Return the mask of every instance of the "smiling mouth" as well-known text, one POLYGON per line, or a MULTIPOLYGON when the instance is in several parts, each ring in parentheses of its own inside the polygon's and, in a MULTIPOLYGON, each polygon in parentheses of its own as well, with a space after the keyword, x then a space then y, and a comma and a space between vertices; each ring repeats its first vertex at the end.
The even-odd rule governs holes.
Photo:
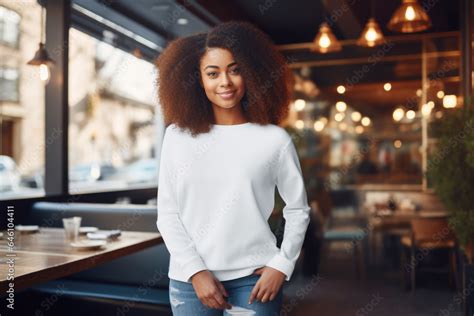
POLYGON ((233 97, 235 95, 236 91, 230 91, 228 92, 222 93, 218 93, 218 95, 225 99, 229 99, 233 97))

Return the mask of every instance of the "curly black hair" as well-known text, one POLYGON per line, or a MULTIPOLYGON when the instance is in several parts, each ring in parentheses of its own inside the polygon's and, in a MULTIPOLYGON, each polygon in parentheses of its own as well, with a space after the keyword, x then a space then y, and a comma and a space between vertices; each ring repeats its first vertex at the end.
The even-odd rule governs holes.
POLYGON ((156 65, 158 69, 158 95, 164 117, 165 125, 173 123, 178 127, 189 130, 193 136, 202 133, 208 132, 215 121, 212 106, 206 95, 204 90, 200 83, 200 60, 209 48, 219 48, 226 49, 231 52, 240 69, 246 88, 245 93, 241 101, 244 115, 248 121, 263 124, 279 124, 287 117, 293 84, 293 77, 285 59, 274 45, 269 36, 250 23, 239 21, 232 21, 218 25, 206 33, 199 33, 171 41, 167 47, 156 60, 156 65))

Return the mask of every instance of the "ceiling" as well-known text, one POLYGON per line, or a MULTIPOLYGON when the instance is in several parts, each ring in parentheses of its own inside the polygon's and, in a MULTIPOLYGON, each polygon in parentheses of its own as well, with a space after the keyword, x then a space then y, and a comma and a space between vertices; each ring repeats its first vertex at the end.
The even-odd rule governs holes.
MULTIPOLYGON (((376 1, 364 0, 238 0, 106 0, 91 1, 103 5, 126 17, 139 23, 148 30, 158 33, 166 42, 174 38, 204 31, 221 22, 233 20, 243 20, 251 22, 270 35, 274 42, 281 47, 283 53, 297 62, 293 65, 295 72, 299 72, 315 83, 326 99, 338 98, 335 89, 338 84, 349 85, 354 83, 353 89, 347 91, 345 97, 360 106, 381 107, 388 111, 413 95, 421 85, 421 42, 418 35, 405 35, 400 39, 400 34, 395 34, 389 31, 386 26, 392 14, 400 4, 399 0, 376 1), (289 48, 281 45, 307 43, 312 41, 321 22, 330 20, 333 32, 339 40, 354 40, 359 36, 371 12, 371 3, 375 4, 373 8, 374 14, 386 37, 397 39, 376 63, 369 64, 369 57, 380 52, 380 48, 363 48, 353 45, 345 45, 342 52, 327 54, 314 54, 306 48, 289 48), (388 81, 392 82, 394 88, 392 94, 383 93, 375 88, 388 81), (356 75, 365 65, 370 65, 370 69, 354 82, 356 75), (187 24, 178 23, 179 18, 186 18, 187 24)), ((458 65, 459 55, 458 47, 459 13, 460 1, 446 1, 418 0, 422 4, 429 7, 428 13, 434 26, 423 34, 444 34, 448 36, 426 39, 426 49, 433 54, 428 61, 428 70, 433 76, 441 65, 446 63, 458 65), (436 52, 444 52, 437 57, 436 52)), ((459 73, 458 67, 452 67, 440 79, 447 79, 449 89, 456 89, 459 73)))
MULTIPOLYGON (((270 35, 276 44, 286 44, 312 41, 319 26, 325 19, 335 21, 333 31, 339 39, 354 39, 358 37, 371 13, 371 1, 374 5, 374 14, 381 27, 384 34, 393 35, 386 27, 391 16, 400 4, 399 0, 374 1, 366 0, 259 0, 229 0, 225 1, 213 0, 197 0, 196 2, 205 8, 213 15, 223 22, 234 19, 246 20, 254 23, 270 35)), ((433 3, 428 12, 433 22, 433 28, 428 32, 445 32, 459 29, 458 20, 459 6, 458 1, 443 1, 421 0, 419 4, 424 4, 428 7, 433 3)), ((177 1, 184 3, 191 1, 177 1)))

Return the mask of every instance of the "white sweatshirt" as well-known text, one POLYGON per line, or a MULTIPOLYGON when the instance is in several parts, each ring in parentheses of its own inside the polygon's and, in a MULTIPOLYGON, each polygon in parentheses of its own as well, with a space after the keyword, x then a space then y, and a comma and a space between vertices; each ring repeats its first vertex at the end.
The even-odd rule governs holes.
POLYGON ((189 283, 195 273, 208 269, 220 281, 230 280, 250 275, 258 268, 268 266, 283 272, 289 282, 300 252, 309 221, 309 207, 297 153, 291 138, 284 128, 272 124, 264 125, 249 122, 235 125, 214 125, 209 133, 202 133, 193 138, 190 134, 171 123, 166 129, 162 145, 157 202, 157 227, 170 254, 169 278, 189 283), (274 206, 276 185, 286 205, 282 211, 286 221, 281 249, 276 246, 276 239, 267 222, 274 206))

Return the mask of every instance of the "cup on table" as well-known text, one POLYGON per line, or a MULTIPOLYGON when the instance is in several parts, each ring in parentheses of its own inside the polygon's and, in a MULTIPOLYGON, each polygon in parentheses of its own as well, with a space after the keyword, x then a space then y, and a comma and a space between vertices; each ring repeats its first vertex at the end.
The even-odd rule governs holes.
POLYGON ((64 225, 66 239, 68 242, 72 242, 77 241, 79 233, 79 229, 81 225, 81 217, 75 217, 67 218, 63 218, 63 227, 64 225))

